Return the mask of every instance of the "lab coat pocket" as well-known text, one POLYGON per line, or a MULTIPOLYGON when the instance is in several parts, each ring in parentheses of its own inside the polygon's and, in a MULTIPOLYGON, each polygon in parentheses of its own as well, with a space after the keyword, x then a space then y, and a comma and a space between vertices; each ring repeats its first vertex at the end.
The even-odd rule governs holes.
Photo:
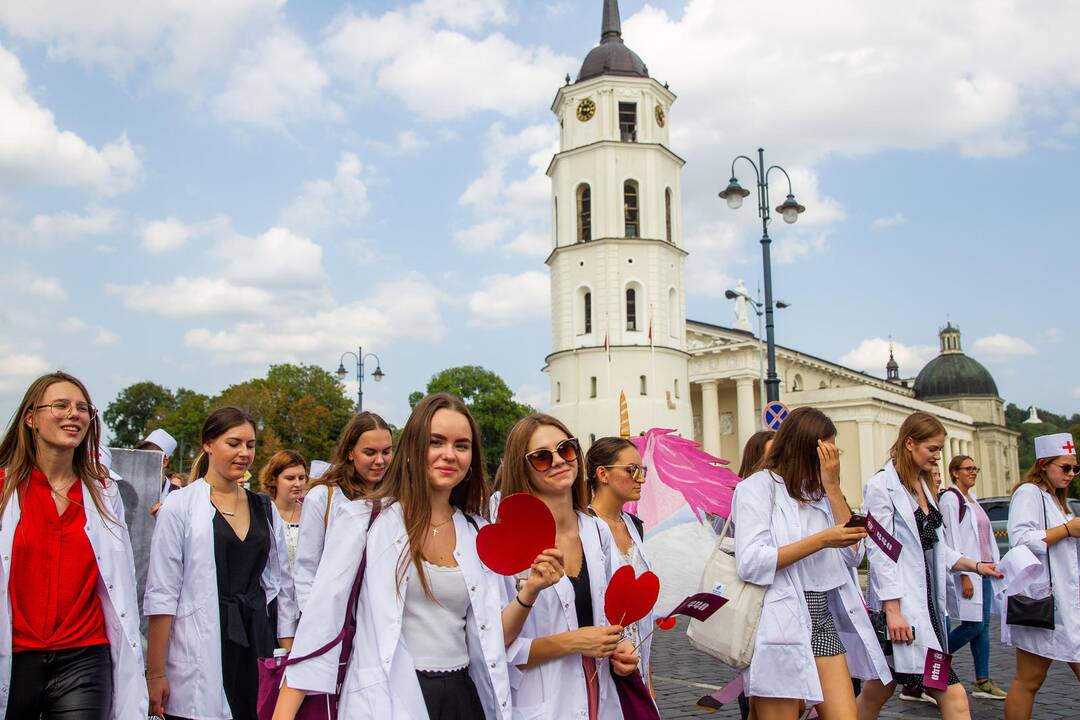
POLYGON ((168 648, 168 660, 170 664, 194 664, 200 662, 202 657, 201 649, 204 644, 204 627, 207 621, 205 617, 205 611, 198 606, 193 605, 186 607, 178 607, 177 612, 172 624, 170 640, 168 648))
POLYGON ((800 614, 801 606, 791 589, 785 589, 766 596, 766 600, 763 606, 758 628, 758 645, 797 645, 804 639, 799 636, 805 629, 800 614))
POLYGON ((356 684, 349 688, 347 704, 350 709, 348 715, 365 718, 383 718, 388 719, 394 717, 388 680, 380 667, 358 668, 355 672, 356 684))

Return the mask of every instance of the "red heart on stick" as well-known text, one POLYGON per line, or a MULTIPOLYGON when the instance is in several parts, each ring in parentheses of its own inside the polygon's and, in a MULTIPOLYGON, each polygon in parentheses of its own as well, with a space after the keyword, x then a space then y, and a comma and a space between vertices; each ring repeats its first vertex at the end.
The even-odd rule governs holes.
POLYGON ((487 567, 501 575, 514 575, 529 568, 537 556, 544 550, 555 547, 556 529, 554 517, 542 500, 528 493, 516 493, 503 498, 499 504, 496 522, 480 529, 477 538, 477 551, 480 558, 487 567))
POLYGON ((609 583, 605 596, 605 612, 608 622, 623 626, 636 622, 647 615, 657 602, 660 586, 659 578, 650 570, 637 577, 632 566, 624 565, 614 573, 609 583))
POLYGON ((669 630, 675 627, 678 618, 672 616, 664 618, 658 618, 655 623, 660 630, 669 630))

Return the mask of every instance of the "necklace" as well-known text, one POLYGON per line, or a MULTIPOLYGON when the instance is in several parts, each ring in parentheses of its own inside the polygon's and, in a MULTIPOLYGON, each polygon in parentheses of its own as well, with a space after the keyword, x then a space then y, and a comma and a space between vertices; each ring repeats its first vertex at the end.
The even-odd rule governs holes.
POLYGON ((439 528, 449 523, 453 519, 453 515, 442 522, 435 524, 429 524, 430 529, 431 528, 433 536, 437 536, 439 532, 439 528))
POLYGON ((80 507, 84 507, 83 504, 69 497, 67 493, 69 492, 71 488, 77 481, 77 479, 70 481, 61 493, 50 485, 50 491, 56 498, 76 505, 80 507))
POLYGON ((222 515, 229 517, 235 516, 239 502, 240 492, 240 487, 238 483, 236 486, 236 491, 234 494, 233 511, 227 511, 221 508, 215 502, 215 506, 222 515))

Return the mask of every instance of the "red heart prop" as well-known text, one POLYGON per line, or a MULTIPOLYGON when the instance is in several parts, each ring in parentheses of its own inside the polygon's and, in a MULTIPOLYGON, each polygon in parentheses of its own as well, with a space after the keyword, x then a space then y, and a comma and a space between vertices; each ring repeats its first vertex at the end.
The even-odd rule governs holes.
POLYGON ((477 552, 483 563, 499 575, 514 575, 530 568, 534 560, 542 551, 555 547, 556 529, 554 517, 542 500, 528 493, 517 493, 502 498, 498 508, 496 522, 480 529, 477 538, 477 552))
POLYGON ((677 618, 673 616, 665 618, 657 618, 656 623, 657 627, 662 630, 669 630, 675 627, 677 623, 677 618))
POLYGON ((647 615, 657 602, 660 586, 659 578, 652 571, 647 571, 636 577, 632 566, 624 565, 614 573, 609 583, 605 596, 605 612, 608 622, 623 626, 633 623, 647 615))

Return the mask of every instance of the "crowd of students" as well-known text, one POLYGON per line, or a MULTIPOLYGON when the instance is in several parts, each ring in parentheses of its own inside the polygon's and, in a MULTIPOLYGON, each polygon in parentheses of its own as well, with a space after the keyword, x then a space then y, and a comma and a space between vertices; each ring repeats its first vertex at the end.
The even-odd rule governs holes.
MULTIPOLYGON (((373 413, 360 413, 345 427, 329 467, 316 469, 294 451, 279 451, 261 469, 262 495, 245 488, 258 440, 256 421, 239 407, 216 408, 201 427, 201 453, 187 483, 164 482, 156 515, 143 608, 149 625, 144 661, 132 550, 121 497, 100 451, 100 424, 86 386, 69 374, 56 371, 31 384, 0 444, 0 594, 0 707, 5 718, 248 720, 259 717, 260 659, 278 658, 285 670, 272 717, 291 720, 313 699, 336 694, 339 718, 378 718, 599 720, 659 716, 652 701, 651 621, 623 627, 604 615, 605 588, 616 569, 629 564, 640 574, 651 567, 643 546, 644 528, 623 506, 639 498, 647 473, 636 446, 623 438, 599 438, 584 456, 573 431, 551 415, 533 414, 513 426, 497 477, 486 478, 480 432, 465 403, 442 392, 417 402, 395 446, 387 423, 373 413), (502 497, 531 493, 552 512, 556 539, 518 576, 501 577, 479 560, 477 535, 497 514, 502 497), (343 644, 337 640, 350 612, 356 625, 343 644)), ((821 718, 874 718, 899 683, 934 697, 944 719, 969 717, 967 694, 953 672, 946 691, 922 686, 926 653, 971 644, 978 688, 995 697, 988 669, 989 619, 998 557, 989 524, 971 493, 977 472, 970 458, 955 458, 949 469, 953 485, 939 499, 929 486, 944 444, 945 430, 934 417, 918 412, 904 422, 884 468, 866 482, 864 508, 903 545, 895 562, 879 549, 841 492, 839 454, 833 422, 815 408, 793 411, 777 434, 752 437, 733 503, 736 561, 743 580, 767 587, 752 662, 744 674, 750 714, 759 719, 795 718, 812 704, 821 718), (855 570, 869 557, 867 602, 855 570)), ((1003 639, 1016 647, 1017 669, 1005 705, 1008 719, 1027 718, 1051 661, 1065 661, 1080 678, 1080 522, 1065 503, 1065 490, 1078 469, 1070 436, 1040 438, 1037 461, 1015 493, 1008 527, 1012 546, 1024 546, 1047 567, 1041 592, 1056 599, 1053 629, 1003 625, 1003 639)), ((175 442, 164 432, 146 439, 168 459, 175 442)))

